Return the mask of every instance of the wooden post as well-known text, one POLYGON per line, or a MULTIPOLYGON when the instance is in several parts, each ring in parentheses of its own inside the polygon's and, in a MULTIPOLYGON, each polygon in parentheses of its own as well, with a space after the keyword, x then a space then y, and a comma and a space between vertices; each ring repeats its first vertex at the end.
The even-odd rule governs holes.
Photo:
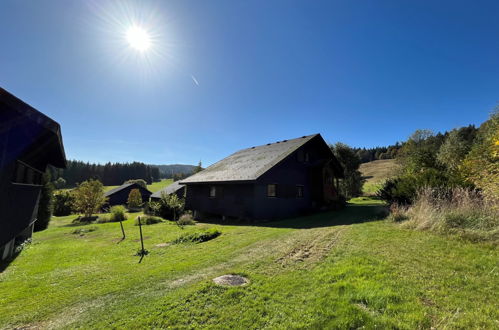
POLYGON ((138 219, 140 235, 141 245, 141 251, 142 257, 145 253, 143 241, 143 238, 141 224, 141 220, 139 215, 138 219))
POLYGON ((123 241, 126 237, 124 229, 122 222, 121 220, 120 223, 120 224, 123 236, 122 239, 123 241))

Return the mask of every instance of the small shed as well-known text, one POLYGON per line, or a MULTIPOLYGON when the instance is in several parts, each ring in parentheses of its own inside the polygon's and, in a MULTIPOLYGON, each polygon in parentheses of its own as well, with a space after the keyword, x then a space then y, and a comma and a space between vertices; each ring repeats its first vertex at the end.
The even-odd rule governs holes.
POLYGON ((130 192, 134 189, 138 189, 141 194, 143 202, 147 202, 152 194, 149 190, 143 187, 137 183, 126 183, 108 191, 104 194, 108 199, 106 206, 122 205, 126 205, 127 203, 130 192))
POLYGON ((184 198, 185 190, 185 185, 179 183, 181 182, 177 181, 176 181, 164 188, 156 192, 151 195, 151 201, 158 201, 161 199, 161 195, 164 193, 168 195, 175 194, 180 198, 184 198))

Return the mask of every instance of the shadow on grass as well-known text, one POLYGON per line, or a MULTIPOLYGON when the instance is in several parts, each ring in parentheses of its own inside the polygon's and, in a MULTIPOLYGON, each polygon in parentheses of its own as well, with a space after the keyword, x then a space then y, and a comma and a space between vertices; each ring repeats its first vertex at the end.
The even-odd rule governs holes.
POLYGON ((0 273, 1 273, 9 266, 11 262, 13 262, 20 253, 22 251, 16 251, 12 256, 5 260, 0 261, 0 273))
POLYGON ((201 222, 208 223, 214 223, 224 225, 265 227, 282 228, 307 229, 311 228, 328 227, 342 225, 348 225, 380 220, 387 216, 387 211, 384 205, 376 204, 369 204, 348 204, 344 209, 333 211, 325 211, 303 216, 268 222, 261 222, 251 223, 239 221, 219 221, 212 219, 201 222))

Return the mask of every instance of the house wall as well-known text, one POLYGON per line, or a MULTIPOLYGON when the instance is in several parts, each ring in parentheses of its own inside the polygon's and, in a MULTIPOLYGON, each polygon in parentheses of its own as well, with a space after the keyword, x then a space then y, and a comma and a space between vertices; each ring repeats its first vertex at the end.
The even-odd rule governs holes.
POLYGON ((139 189, 141 193, 143 203, 149 201, 150 196, 152 193, 142 187, 138 185, 135 186, 130 186, 115 193, 109 196, 108 197, 108 203, 106 203, 110 206, 119 205, 126 205, 128 200, 128 197, 132 189, 139 189))
POLYGON ((230 184, 232 183, 222 184, 218 183, 213 185, 207 184, 188 185, 186 197, 186 209, 209 214, 220 215, 241 218, 254 218, 254 184, 230 184), (211 185, 216 187, 216 197, 209 197, 211 185))
MULTIPOLYGON (((324 182, 324 170, 332 158, 331 152, 325 143, 319 139, 314 139, 297 150, 257 179, 255 182, 245 183, 188 184, 187 191, 186 208, 200 212, 244 218, 250 218, 262 220, 266 220, 296 216, 318 209, 326 205, 336 194, 331 190, 335 188, 324 182), (222 195, 215 198, 209 198, 209 186, 221 187, 222 195), (277 197, 267 197, 267 188, 269 184, 277 184, 277 197), (303 186, 303 197, 297 197, 297 185, 303 186)), ((332 167, 329 172, 333 173, 332 167)))

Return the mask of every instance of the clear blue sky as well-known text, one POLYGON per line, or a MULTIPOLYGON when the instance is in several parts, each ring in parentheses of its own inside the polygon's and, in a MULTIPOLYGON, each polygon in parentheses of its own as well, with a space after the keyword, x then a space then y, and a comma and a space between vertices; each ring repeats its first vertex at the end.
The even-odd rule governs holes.
POLYGON ((157 164, 202 162, 208 165, 242 148, 319 132, 329 142, 341 141, 354 146, 367 147, 390 144, 407 138, 418 127, 440 131, 470 124, 481 124, 499 101, 499 1, 334 1, 276 1, 120 1, 37 1, 1 0, 0 8, 0 85, 60 123, 68 158, 97 162, 134 160, 157 164), (153 37, 153 46, 141 54, 128 46, 124 34, 131 23, 145 27, 153 37))

